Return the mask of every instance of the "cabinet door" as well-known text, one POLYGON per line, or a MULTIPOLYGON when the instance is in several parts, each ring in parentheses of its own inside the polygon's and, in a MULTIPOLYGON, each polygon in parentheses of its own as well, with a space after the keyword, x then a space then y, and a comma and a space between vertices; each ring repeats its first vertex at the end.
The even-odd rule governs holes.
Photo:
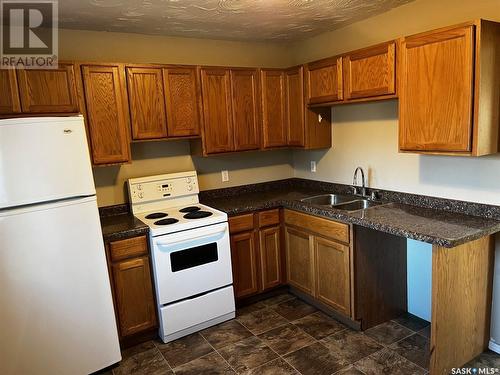
POLYGON ((74 66, 71 64, 59 64, 58 69, 21 69, 17 71, 22 109, 24 113, 76 113, 79 111, 76 90, 74 66))
POLYGON ((8 114, 17 113, 21 112, 20 100, 19 99, 18 85, 16 75, 16 70, 12 69, 0 69, 0 114, 8 114))
POLYGON ((135 140, 163 138, 167 136, 167 123, 165 111, 165 104, 162 72, 161 68, 126 67, 128 93, 132 133, 132 138, 135 140))
POLYGON ((432 32, 405 38, 402 43, 400 108, 399 108, 400 150, 447 152, 466 152, 471 150, 473 94, 474 38, 474 27, 471 26, 444 31, 432 32))
POLYGON ((365 98, 395 94, 395 42, 390 42, 368 48, 351 53, 343 58, 344 70, 343 69, 344 81, 344 98, 348 100, 353 99, 365 98))
POLYGON ((261 274, 262 278, 262 289, 264 290, 275 287, 281 284, 282 280, 281 273, 280 237, 280 226, 275 226, 264 229, 261 229, 259 233, 260 241, 261 274))
POLYGON ((290 69, 285 72, 286 86, 286 118, 287 140, 287 144, 291 146, 305 146, 305 128, 304 105, 303 82, 303 67, 298 67, 296 68, 290 69))
POLYGON ((325 103, 339 101, 343 99, 342 63, 342 57, 333 57, 330 58, 307 64, 305 69, 306 89, 307 100, 308 104, 312 104, 325 103))
POLYGON ((267 70, 263 69, 261 72, 261 84, 262 86, 261 93, 263 120, 263 148, 269 148, 286 146, 287 140, 285 118, 285 75, 283 71, 279 70, 267 70))
POLYGON ((123 67, 118 65, 101 66, 97 65, 87 65, 82 67, 85 102, 87 111, 86 119, 91 143, 92 155, 94 164, 106 164, 127 162, 130 158, 128 131, 128 113, 125 92, 125 80, 123 67))
POLYGON ((285 232, 286 237, 287 275, 287 280, 289 284, 311 295, 314 295, 314 252, 312 238, 309 234, 292 228, 286 227, 285 232))
POLYGON ((258 101, 258 74, 257 70, 231 70, 231 86, 232 108, 232 118, 234 133, 234 149, 237 151, 260 149, 260 143, 259 104, 258 101))
POLYGON ((315 261, 316 298, 332 307, 347 316, 350 316, 350 284, 349 247, 327 239, 316 237, 314 239, 315 261))
POLYGON ((168 137, 181 137, 196 136, 200 134, 200 100, 199 89, 198 68, 194 67, 171 67, 163 69, 163 73, 165 88, 165 97, 167 113, 168 137))
POLYGON ((231 118, 230 76, 229 70, 225 69, 201 69, 204 127, 204 146, 206 154, 215 153, 234 151, 233 136, 233 128, 231 118))
POLYGON ((117 311, 120 332, 120 336, 123 337, 155 327, 157 323, 156 319, 155 306, 152 287, 152 282, 148 257, 142 257, 132 259, 117 263, 112 265, 112 275, 114 283, 115 300, 117 311))
POLYGON ((250 231, 232 235, 231 236, 231 251, 232 257, 233 279, 236 299, 254 294, 259 291, 258 278, 257 255, 257 250, 255 242, 255 232, 250 231))

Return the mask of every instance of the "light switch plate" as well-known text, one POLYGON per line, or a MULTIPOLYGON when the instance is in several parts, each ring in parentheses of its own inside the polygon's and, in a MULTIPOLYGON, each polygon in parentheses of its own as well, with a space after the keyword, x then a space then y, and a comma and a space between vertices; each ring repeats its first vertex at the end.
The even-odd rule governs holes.
POLYGON ((317 169, 316 166, 316 161, 311 161, 310 164, 310 171, 314 173, 315 173, 317 169))
POLYGON ((227 170, 222 170, 221 172, 222 182, 226 182, 229 181, 229 175, 227 170))

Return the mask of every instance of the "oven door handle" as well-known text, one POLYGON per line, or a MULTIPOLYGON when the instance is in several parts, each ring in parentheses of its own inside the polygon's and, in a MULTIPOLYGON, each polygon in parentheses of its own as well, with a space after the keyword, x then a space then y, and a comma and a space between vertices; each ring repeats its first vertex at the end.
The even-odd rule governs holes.
POLYGON ((180 243, 189 241, 189 242, 197 240, 204 238, 209 238, 213 237, 218 236, 222 237, 228 230, 227 224, 223 224, 221 225, 217 225, 200 228, 196 229, 196 234, 188 233, 193 231, 182 232, 171 234, 166 238, 162 238, 161 240, 155 239, 154 242, 158 247, 165 247, 180 243))

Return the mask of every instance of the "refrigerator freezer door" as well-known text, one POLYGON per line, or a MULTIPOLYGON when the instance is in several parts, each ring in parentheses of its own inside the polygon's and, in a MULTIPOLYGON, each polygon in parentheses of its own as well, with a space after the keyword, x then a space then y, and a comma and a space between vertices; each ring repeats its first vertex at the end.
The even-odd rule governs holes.
POLYGON ((69 117, 23 118, 0 120, 0 209, 11 207, 72 197, 87 196, 95 194, 95 190, 90 161, 83 118, 79 116, 69 117))
POLYGON ((48 204, 44 204, 0 212, 0 375, 32 374, 88 374, 118 362, 121 358, 111 292, 95 196, 48 204))

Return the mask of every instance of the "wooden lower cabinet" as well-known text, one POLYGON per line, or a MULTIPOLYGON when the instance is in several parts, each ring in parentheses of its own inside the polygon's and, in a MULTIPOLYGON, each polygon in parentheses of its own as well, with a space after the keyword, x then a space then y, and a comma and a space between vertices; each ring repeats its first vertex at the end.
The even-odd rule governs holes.
POLYGON ((260 247, 261 274, 262 286, 262 290, 267 290, 282 284, 281 267, 280 226, 274 226, 272 227, 266 228, 259 231, 260 247))
POLYGON ((289 284, 311 295, 314 295, 314 256, 312 243, 313 239, 309 233, 296 229, 286 227, 285 231, 286 237, 287 278, 289 284))
POLYGON ((276 287, 283 283, 281 245, 281 229, 278 209, 229 217, 229 223, 231 242, 231 251, 235 297, 239 299, 251 296, 276 287))
POLYGON ((309 295, 347 317, 351 317, 351 259, 350 234, 351 229, 349 225, 285 209, 285 231, 286 245, 287 279, 288 284, 309 295))
POLYGON ((340 312, 347 316, 350 316, 350 274, 349 247, 334 241, 319 237, 314 237, 315 267, 316 293, 316 298, 325 303, 333 307, 340 312))
POLYGON ((240 298, 255 294, 259 291, 257 263, 258 265, 257 257, 258 257, 254 231, 248 231, 232 235, 231 236, 231 250, 233 274, 233 279, 235 294, 236 298, 240 298))
POLYGON ((149 331, 154 330, 157 326, 157 315, 150 264, 150 259, 146 237, 142 236, 109 243, 107 247, 107 253, 108 265, 111 281, 116 317, 120 340, 149 331))

